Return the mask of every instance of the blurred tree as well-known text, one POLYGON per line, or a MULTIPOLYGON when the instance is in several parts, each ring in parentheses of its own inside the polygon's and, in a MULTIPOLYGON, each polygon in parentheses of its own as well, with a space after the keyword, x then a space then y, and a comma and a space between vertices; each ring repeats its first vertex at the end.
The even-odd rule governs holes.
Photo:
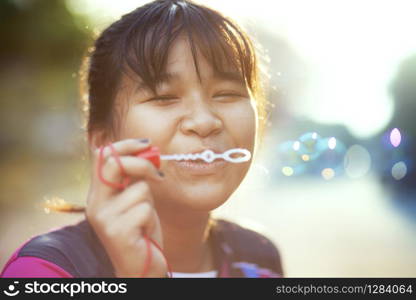
POLYGON ((73 16, 68 10, 64 1, 48 0, 1 0, 0 5, 0 100, 0 117, 2 124, 0 131, 1 156, 10 153, 31 151, 31 147, 27 143, 35 128, 33 122, 49 110, 59 108, 64 112, 69 109, 78 107, 77 95, 77 72, 81 62, 81 58, 91 40, 91 32, 88 26, 88 21, 79 16, 73 16))
MULTIPOLYGON (((3 174, 0 184, 0 204, 13 202, 38 201, 41 195, 50 190, 52 186, 65 186, 70 180, 66 172, 73 169, 74 162, 55 149, 74 149, 73 137, 81 134, 76 118, 79 114, 78 79, 78 71, 82 57, 91 41, 92 33, 87 19, 80 16, 72 15, 66 6, 66 0, 0 0, 0 168, 3 174)), ((72 152, 77 159, 77 153, 72 152)))
POLYGON ((2 41, 0 51, 0 63, 12 62, 18 60, 23 60, 41 66, 56 64, 63 66, 70 64, 77 64, 87 44, 90 33, 88 26, 87 20, 80 20, 78 15, 76 20, 66 8, 65 1, 47 0, 28 0, 24 1, 10 0, 2 0, 0 3, 0 36, 2 41))

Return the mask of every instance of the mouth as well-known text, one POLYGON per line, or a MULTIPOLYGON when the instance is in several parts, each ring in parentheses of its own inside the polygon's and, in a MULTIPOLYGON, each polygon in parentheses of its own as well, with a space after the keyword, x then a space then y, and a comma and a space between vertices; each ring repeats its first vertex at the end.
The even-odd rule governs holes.
MULTIPOLYGON (((203 147, 181 154, 167 155, 170 165, 175 167, 175 169, 182 173, 186 175, 210 175, 221 174, 224 169, 229 165, 229 161, 224 156, 228 151, 233 150, 241 150, 236 148, 231 148, 228 150, 226 150, 214 147, 203 147)), ((231 158, 232 154, 228 154, 227 158, 231 158)))
POLYGON ((217 159, 212 162, 208 163, 200 159, 197 160, 173 161, 172 162, 179 171, 182 172, 193 175, 209 175, 218 174, 227 166, 227 162, 222 159, 217 159))

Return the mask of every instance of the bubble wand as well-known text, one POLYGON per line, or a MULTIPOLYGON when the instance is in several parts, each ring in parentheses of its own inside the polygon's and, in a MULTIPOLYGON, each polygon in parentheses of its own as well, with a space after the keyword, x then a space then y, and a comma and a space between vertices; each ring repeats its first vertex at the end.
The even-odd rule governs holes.
POLYGON ((222 159, 228 162, 235 163, 240 163, 248 161, 251 159, 251 153, 247 149, 237 148, 230 149, 222 153, 216 153, 211 150, 207 149, 200 153, 181 154, 177 154, 161 155, 158 147, 152 146, 150 148, 140 152, 136 155, 139 157, 145 158, 152 162, 156 166, 154 167, 160 168, 160 160, 173 160, 177 161, 190 160, 196 160, 200 159, 206 162, 206 163, 210 163, 217 159, 222 159), (237 154, 243 155, 235 157, 236 153, 237 154))

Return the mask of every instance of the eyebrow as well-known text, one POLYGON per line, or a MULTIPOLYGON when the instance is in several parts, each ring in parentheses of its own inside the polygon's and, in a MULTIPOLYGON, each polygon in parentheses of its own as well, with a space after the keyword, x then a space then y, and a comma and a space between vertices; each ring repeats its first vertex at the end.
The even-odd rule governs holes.
POLYGON ((243 77, 240 72, 234 71, 216 71, 213 77, 220 80, 233 82, 239 84, 245 85, 245 81, 243 77))
MULTIPOLYGON (((245 81, 241 74, 239 72, 233 71, 216 71, 214 74, 213 78, 217 80, 224 81, 228 81, 233 82, 239 84, 245 85, 245 81)), ((180 77, 178 73, 162 73, 159 77, 155 85, 157 87, 164 84, 168 84, 173 81, 178 80, 180 77)), ((136 92, 139 92, 145 90, 149 90, 149 87, 143 82, 138 82, 137 85, 136 92)))

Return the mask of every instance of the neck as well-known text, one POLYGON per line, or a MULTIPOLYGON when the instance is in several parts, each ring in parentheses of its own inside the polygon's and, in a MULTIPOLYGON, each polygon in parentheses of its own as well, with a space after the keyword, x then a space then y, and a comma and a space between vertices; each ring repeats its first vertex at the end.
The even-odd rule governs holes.
POLYGON ((213 265, 212 252, 208 243, 210 218, 210 212, 194 212, 174 211, 161 208, 157 209, 161 224, 163 236, 163 245, 164 253, 173 271, 178 272, 203 272, 213 270, 213 265))

